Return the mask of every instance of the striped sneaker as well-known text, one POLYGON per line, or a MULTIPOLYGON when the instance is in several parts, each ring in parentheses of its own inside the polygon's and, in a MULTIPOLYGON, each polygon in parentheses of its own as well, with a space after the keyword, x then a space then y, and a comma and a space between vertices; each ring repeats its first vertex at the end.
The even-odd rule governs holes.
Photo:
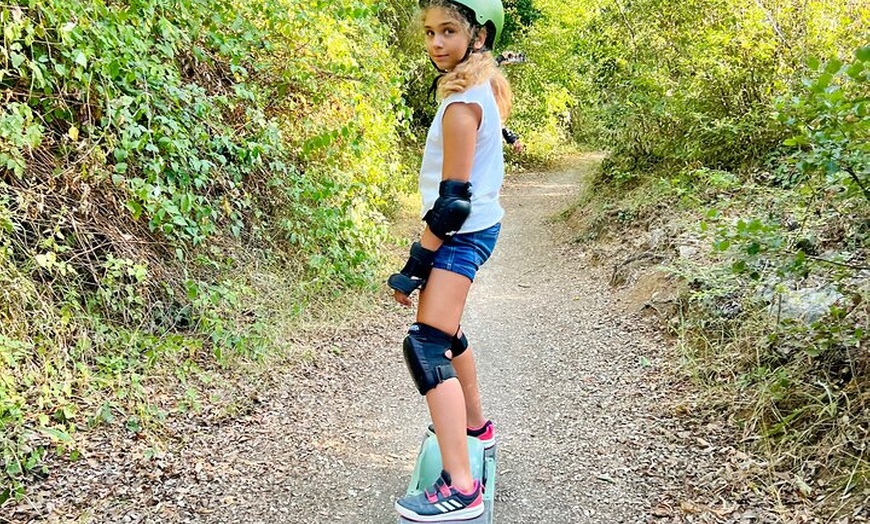
POLYGON ((481 442, 485 450, 490 450, 496 443, 494 426, 491 420, 487 420, 483 426, 477 429, 467 428, 467 435, 478 438, 481 442))
MULTIPOLYGON (((487 420, 483 426, 479 428, 467 428, 467 435, 479 439, 483 445, 485 450, 489 450, 496 444, 494 425, 491 420, 487 420)), ((435 434, 435 430, 434 425, 430 424, 428 429, 433 434, 435 434)))
POLYGON ((480 516, 485 510, 480 483, 476 481, 472 492, 467 494, 452 486, 449 473, 442 471, 441 476, 431 488, 424 490, 424 493, 399 499, 395 505, 396 509, 401 516, 409 520, 417 522, 439 522, 447 520, 468 520, 480 516))

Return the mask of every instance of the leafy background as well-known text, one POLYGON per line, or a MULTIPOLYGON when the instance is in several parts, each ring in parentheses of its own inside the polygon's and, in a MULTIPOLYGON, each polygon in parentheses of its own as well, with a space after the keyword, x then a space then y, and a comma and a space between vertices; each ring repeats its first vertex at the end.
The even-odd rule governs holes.
MULTIPOLYGON (((419 152, 434 107, 426 98, 433 75, 415 25, 416 2, 408 0, 255 0, 241 4, 217 0, 94 2, 32 0, 0 5, 0 291, 0 499, 23 496, 28 481, 44 472, 47 454, 75 457, 77 436, 106 423, 140 436, 154 431, 166 417, 201 408, 218 376, 250 366, 266 366, 286 349, 283 339, 305 318, 329 313, 335 298, 376 292, 398 243, 389 230, 413 191, 419 152)), ((798 493, 832 512, 829 494, 866 490, 868 466, 868 266, 870 6, 858 0, 574 0, 505 0, 508 18, 502 49, 524 52, 527 63, 506 68, 516 94, 510 125, 523 139, 525 150, 506 153, 514 171, 552 166, 579 149, 608 150, 591 192, 565 215, 581 217, 578 242, 665 231, 661 266, 683 290, 667 326, 677 338, 682 369, 706 395, 701 405, 732 420, 736 438, 773 459, 767 482, 784 473, 800 480, 798 493), (822 296, 814 315, 788 314, 792 297, 822 296), (677 243, 690 236, 701 248, 697 257, 673 257, 677 243)))

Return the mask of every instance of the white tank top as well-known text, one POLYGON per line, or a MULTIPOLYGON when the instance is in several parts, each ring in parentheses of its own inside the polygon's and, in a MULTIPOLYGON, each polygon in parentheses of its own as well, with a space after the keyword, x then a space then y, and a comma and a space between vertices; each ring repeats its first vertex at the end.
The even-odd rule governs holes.
POLYGON ((439 185, 442 180, 452 178, 450 173, 442 173, 443 161, 443 139, 442 120, 446 109, 450 104, 458 102, 478 104, 482 111, 482 120, 477 132, 475 152, 470 181, 472 185, 471 214, 463 225, 459 233, 469 233, 484 230, 496 224, 502 219, 504 212, 499 201, 499 194, 504 178, 504 163, 502 147, 501 119, 490 82, 486 81, 470 88, 464 92, 451 95, 442 100, 428 133, 420 172, 419 189, 422 196, 422 217, 432 208, 439 195, 439 185))

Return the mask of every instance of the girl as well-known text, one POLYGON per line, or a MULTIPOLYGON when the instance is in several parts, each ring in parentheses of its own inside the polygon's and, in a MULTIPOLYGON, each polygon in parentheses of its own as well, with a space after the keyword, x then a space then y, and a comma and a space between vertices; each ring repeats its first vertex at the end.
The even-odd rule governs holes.
POLYGON ((417 521, 472 519, 484 512, 480 483, 470 473, 466 435, 479 437, 487 449, 495 445, 494 425, 483 417, 474 359, 459 325, 469 289, 479 267, 488 259, 495 245, 504 212, 498 200, 504 174, 504 161, 501 147, 502 125, 510 110, 511 93, 490 52, 502 29, 504 16, 501 0, 420 0, 427 51, 434 66, 442 73, 435 85, 442 100, 427 137, 419 183, 426 225, 419 242, 413 243, 407 265, 387 281, 401 305, 412 306, 410 296, 416 288, 421 290, 416 319, 404 341, 404 358, 420 394, 425 395, 440 448, 444 470, 435 485, 419 496, 398 499, 396 509, 405 518, 417 521))

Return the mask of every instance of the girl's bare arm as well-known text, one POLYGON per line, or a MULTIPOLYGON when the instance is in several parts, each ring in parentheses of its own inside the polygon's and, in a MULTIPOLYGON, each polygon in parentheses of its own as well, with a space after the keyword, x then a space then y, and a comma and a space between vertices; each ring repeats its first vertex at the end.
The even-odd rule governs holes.
MULTIPOLYGON (((470 179, 474 158, 477 131, 480 125, 482 117, 482 110, 478 104, 454 103, 448 106, 444 113, 442 121, 443 137, 443 155, 442 180, 455 180, 464 182, 470 179)), ((432 250, 437 250, 443 242, 426 227, 421 238, 422 247, 432 250)))
MULTIPOLYGON (((464 182, 470 179, 476 144, 476 136, 482 117, 482 112, 480 106, 476 104, 454 103, 448 106, 443 116, 442 125, 444 139, 443 144, 443 155, 442 180, 455 180, 464 182)), ((423 248, 432 251, 437 251, 443 241, 426 227, 422 234, 420 243, 423 248)), ((397 302, 406 306, 411 306, 412 302, 409 296, 399 291, 394 291, 394 297, 397 302)))

